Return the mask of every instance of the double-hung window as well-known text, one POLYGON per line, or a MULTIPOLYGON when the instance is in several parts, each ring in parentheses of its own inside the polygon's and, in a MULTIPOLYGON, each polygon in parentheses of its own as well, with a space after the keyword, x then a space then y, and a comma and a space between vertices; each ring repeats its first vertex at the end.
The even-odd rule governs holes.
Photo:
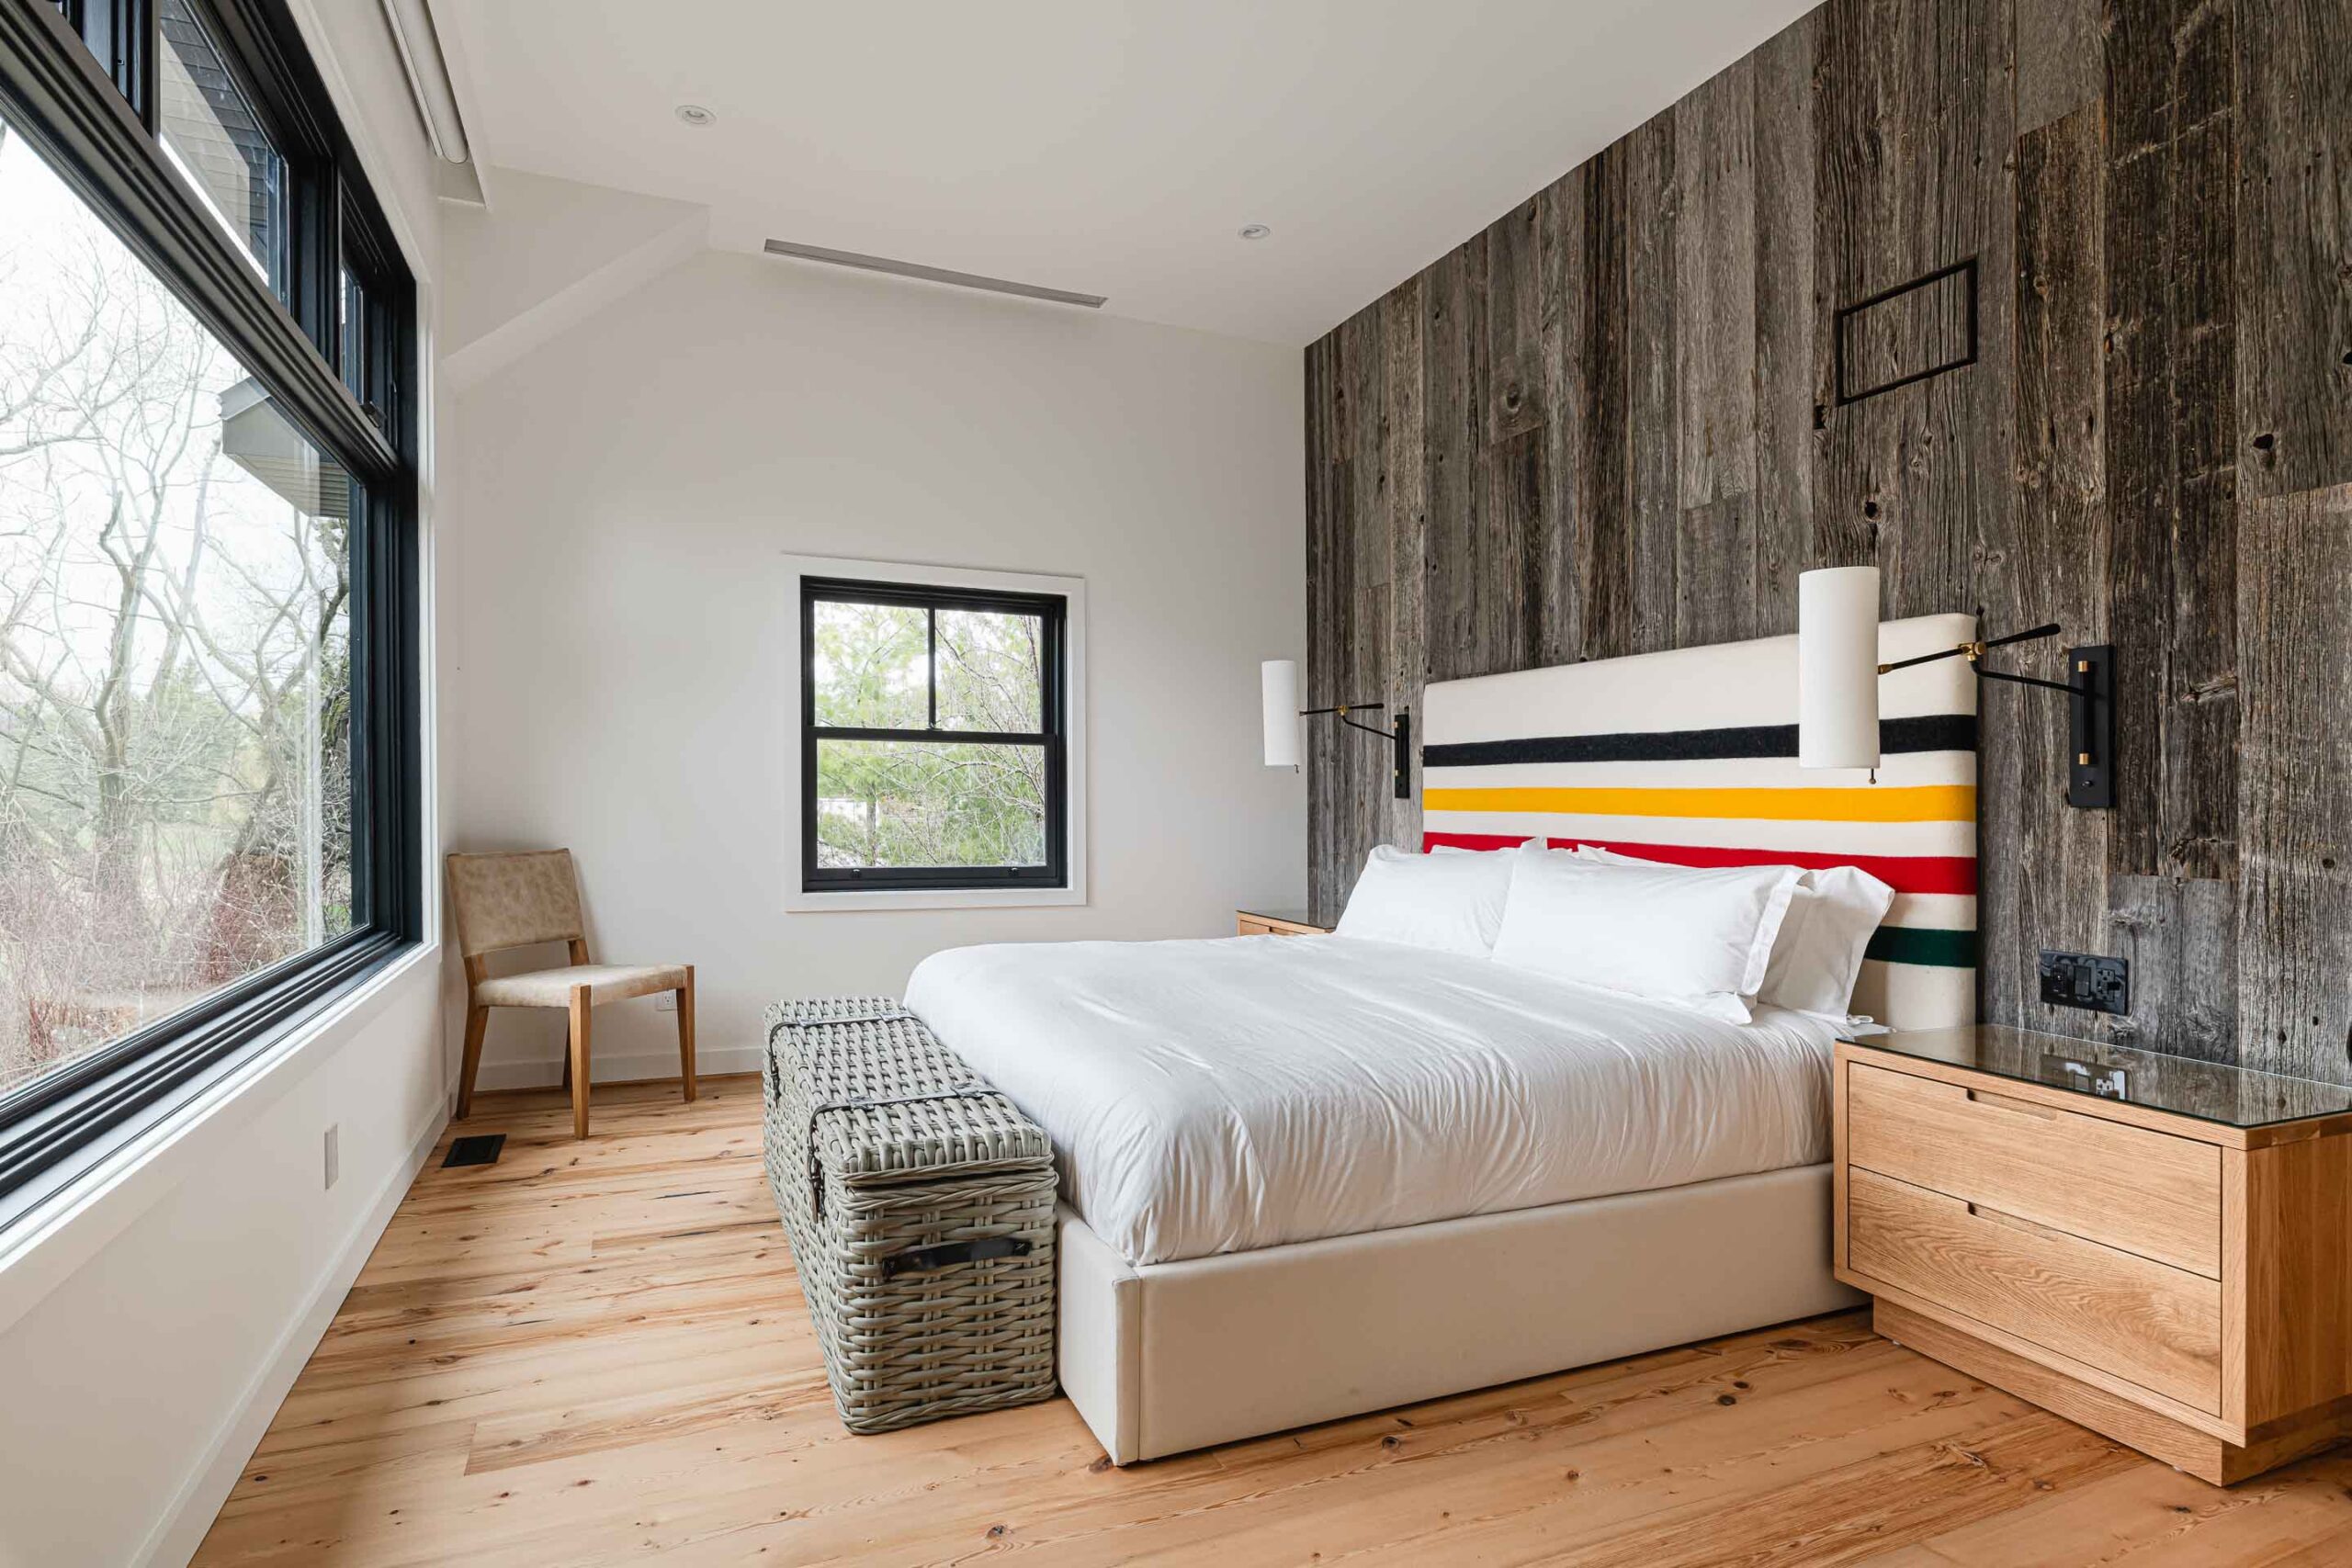
POLYGON ((974 583, 808 575, 799 577, 801 738, 800 888, 804 895, 1068 891, 1072 886, 1070 739, 1071 595, 974 583))
POLYGON ((68 1177, 122 1127, 417 940, 422 925, 418 845, 413 287, 282 0, 65 0, 51 6, 0 5, 0 1210, 68 1177))

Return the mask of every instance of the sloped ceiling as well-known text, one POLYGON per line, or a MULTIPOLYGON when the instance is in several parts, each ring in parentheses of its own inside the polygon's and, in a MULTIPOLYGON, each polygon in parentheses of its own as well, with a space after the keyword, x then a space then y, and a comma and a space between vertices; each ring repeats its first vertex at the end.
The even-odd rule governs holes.
POLYGON ((1023 0, 1023 4, 789 5, 765 0, 440 0, 435 12, 467 84, 469 127, 484 163, 709 207, 712 243, 754 253, 772 236, 1106 296, 1114 314, 1301 345, 1736 58, 1809 8, 1798 0, 1023 0), (718 122, 696 130, 674 116, 683 102, 708 107, 718 122), (1271 238, 1244 243, 1238 229, 1267 223, 1271 238))

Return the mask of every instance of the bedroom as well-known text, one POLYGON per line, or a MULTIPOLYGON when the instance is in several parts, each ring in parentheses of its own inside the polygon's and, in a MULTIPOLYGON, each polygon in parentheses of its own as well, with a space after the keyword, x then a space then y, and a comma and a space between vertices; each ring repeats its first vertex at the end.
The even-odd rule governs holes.
POLYGON ((2352 13, 2338 0, 1755 0, 769 8, 738 0, 0 0, 0 1563, 932 1562, 1009 1550, 1048 1562, 2324 1562, 2350 1553, 2352 1145, 2352 13))

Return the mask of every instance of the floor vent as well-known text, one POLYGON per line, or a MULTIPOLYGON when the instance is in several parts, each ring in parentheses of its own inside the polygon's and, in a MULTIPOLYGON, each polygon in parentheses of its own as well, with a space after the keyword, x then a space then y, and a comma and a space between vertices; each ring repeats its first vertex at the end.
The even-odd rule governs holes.
POLYGON ((443 1163, 443 1168, 495 1164, 500 1156, 507 1134, 496 1134, 461 1136, 454 1140, 443 1163))

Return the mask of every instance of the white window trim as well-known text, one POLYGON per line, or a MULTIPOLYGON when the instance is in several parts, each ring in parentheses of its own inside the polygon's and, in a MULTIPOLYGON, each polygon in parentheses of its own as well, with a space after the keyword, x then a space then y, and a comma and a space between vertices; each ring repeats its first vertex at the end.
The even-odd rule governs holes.
POLYGON ((1082 578, 1011 572, 950 566, 786 554, 784 590, 787 670, 783 704, 786 790, 785 818, 784 908, 789 913, 865 910, 1083 906, 1087 903, 1086 587, 1082 578), (1053 594, 1065 598, 1067 811, 1066 886, 989 889, 897 889, 808 892, 802 887, 801 723, 801 580, 810 576, 942 587, 1053 594))

